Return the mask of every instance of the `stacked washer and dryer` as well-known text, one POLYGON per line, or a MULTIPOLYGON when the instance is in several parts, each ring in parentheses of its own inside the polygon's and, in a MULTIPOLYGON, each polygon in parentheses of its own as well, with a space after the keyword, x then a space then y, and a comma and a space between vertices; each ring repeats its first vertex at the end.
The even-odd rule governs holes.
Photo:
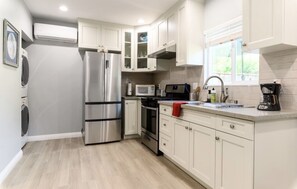
POLYGON ((27 142, 28 138, 29 118, 28 96, 28 89, 29 73, 29 69, 28 54, 23 48, 21 51, 22 55, 21 62, 21 70, 22 68, 21 75, 21 103, 22 101, 21 108, 21 142, 22 148, 27 142))

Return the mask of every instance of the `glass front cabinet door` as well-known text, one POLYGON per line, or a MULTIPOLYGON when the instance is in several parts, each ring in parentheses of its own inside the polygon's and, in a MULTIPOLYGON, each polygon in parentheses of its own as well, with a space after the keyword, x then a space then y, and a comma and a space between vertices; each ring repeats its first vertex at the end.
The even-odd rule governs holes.
POLYGON ((133 51, 134 53, 134 46, 133 33, 133 29, 129 30, 124 30, 123 33, 123 39, 124 39, 123 43, 122 58, 122 71, 127 71, 127 72, 136 70, 135 69, 134 60, 133 55, 134 57, 133 51))
POLYGON ((137 50, 136 54, 137 56, 136 69, 140 71, 141 70, 147 70, 149 68, 148 63, 148 57, 147 59, 148 51, 148 32, 137 32, 137 50))

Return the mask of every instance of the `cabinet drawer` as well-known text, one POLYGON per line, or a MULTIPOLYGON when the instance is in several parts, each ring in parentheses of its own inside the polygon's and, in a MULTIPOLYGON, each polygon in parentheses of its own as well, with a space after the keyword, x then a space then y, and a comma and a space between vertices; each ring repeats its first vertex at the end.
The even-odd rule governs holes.
POLYGON ((215 129, 215 116, 216 115, 203 112, 189 110, 187 109, 183 109, 182 113, 181 111, 181 116, 180 118, 184 120, 192 123, 197 124, 214 129, 215 129))
POLYGON ((160 118, 160 132, 161 132, 171 137, 172 135, 172 130, 173 130, 171 122, 171 118, 170 116, 162 115, 161 113, 160 118))
POLYGON ((160 105, 160 113, 163 114, 171 116, 172 114, 172 107, 168 106, 160 105))
POLYGON ((243 120, 226 117, 223 117, 219 116, 218 118, 217 116, 216 128, 217 130, 232 134, 238 136, 242 137, 247 139, 254 140, 254 122, 243 120))
POLYGON ((172 144, 171 137, 168 137, 168 136, 161 133, 160 132, 159 143, 159 147, 160 151, 161 151, 165 154, 169 156, 173 155, 172 154, 172 144))

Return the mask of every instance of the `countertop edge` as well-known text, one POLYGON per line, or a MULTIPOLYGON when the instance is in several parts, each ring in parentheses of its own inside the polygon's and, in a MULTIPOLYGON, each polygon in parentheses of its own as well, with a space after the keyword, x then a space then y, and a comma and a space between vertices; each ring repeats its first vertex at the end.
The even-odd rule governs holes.
MULTIPOLYGON (((228 117, 241 119, 255 122, 268 121, 270 121, 282 119, 286 119, 297 118, 297 110, 287 110, 281 111, 278 115, 277 112, 265 112, 257 110, 254 108, 234 108, 222 109, 220 108, 216 109, 212 108, 195 106, 187 104, 183 104, 185 105, 181 105, 181 108, 190 110, 199 111, 207 113, 210 113, 221 116, 226 116, 228 117), (259 115, 257 116, 246 114, 242 111, 247 111, 246 110, 256 111, 255 112, 259 111, 259 114, 263 112, 268 114, 271 113, 271 115, 259 115), (243 112, 240 113, 230 112, 230 110, 236 110, 241 111, 243 112)), ((173 101, 160 101, 159 104, 163 105, 172 106, 173 101)))

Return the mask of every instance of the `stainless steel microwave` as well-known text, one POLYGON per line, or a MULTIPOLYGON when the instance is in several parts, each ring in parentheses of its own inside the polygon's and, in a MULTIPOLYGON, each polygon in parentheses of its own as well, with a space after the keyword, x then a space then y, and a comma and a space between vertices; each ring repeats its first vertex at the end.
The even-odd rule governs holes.
POLYGON ((155 85, 140 85, 136 84, 135 89, 135 95, 138 96, 155 96, 155 85))

